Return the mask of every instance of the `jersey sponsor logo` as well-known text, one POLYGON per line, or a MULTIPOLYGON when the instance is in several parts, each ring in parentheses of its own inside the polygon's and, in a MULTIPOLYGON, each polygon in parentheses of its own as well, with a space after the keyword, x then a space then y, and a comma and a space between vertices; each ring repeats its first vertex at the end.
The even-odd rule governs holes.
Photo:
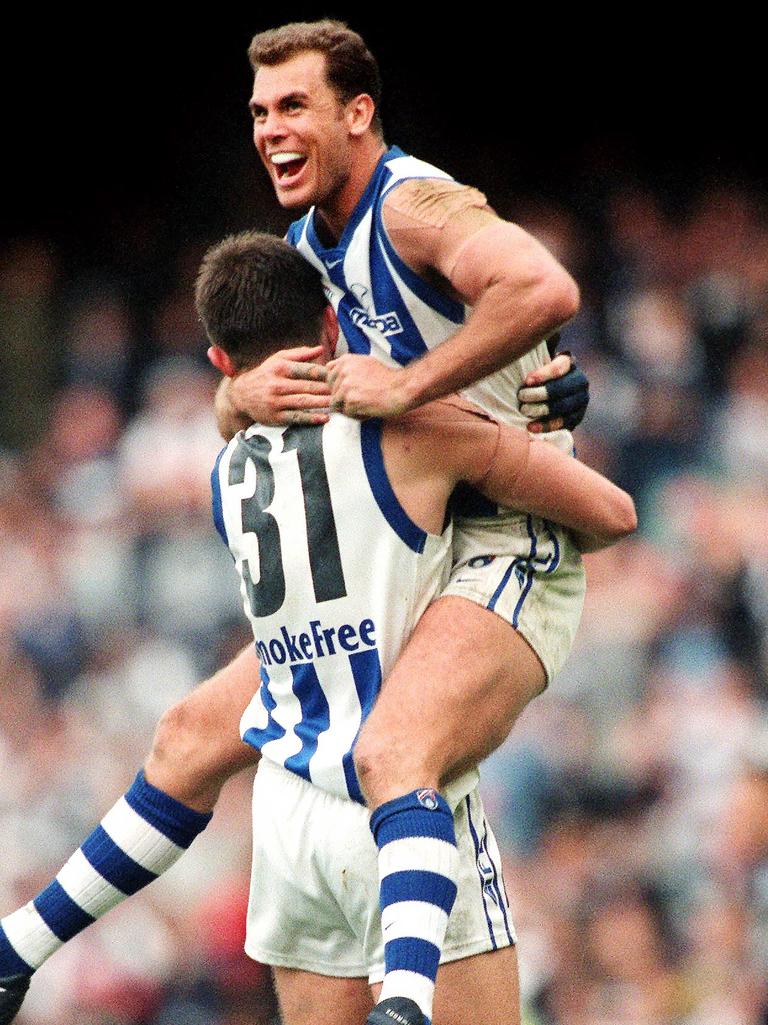
POLYGON ((392 311, 378 315, 373 311, 369 297, 371 291, 363 285, 355 283, 349 286, 349 290, 357 299, 360 305, 349 308, 348 313, 350 319, 355 325, 374 329, 385 336, 395 335, 403 332, 403 328, 397 312, 392 311))
POLYGON ((416 794, 418 800, 422 806, 429 810, 436 810, 438 806, 437 792, 432 788, 424 788, 417 791, 416 794))
POLYGON ((324 626, 320 619, 309 621, 306 630, 290 633, 286 627, 282 626, 277 636, 256 641, 257 652, 262 663, 267 666, 310 662, 317 659, 340 654, 347 654, 376 647, 376 627, 373 619, 365 618, 356 626, 350 623, 343 623, 337 626, 324 626))
POLYGON ((394 311, 382 315, 372 316, 360 307, 352 307, 349 311, 349 317, 356 326, 361 326, 373 329, 386 336, 390 336, 402 333, 403 328, 398 316, 394 311))

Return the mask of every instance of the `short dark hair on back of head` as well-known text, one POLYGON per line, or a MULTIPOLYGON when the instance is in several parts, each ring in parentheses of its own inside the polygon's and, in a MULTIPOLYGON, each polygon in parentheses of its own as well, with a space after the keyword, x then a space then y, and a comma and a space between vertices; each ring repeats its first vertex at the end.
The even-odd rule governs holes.
POLYGON ((280 64, 304 52, 320 52, 325 56, 327 80, 343 104, 362 93, 370 95, 376 105, 372 126, 378 134, 383 134, 379 110, 381 99, 381 79, 377 62, 360 35, 338 20, 324 19, 313 22, 295 22, 262 32, 253 37, 248 53, 254 72, 261 65, 272 66, 280 64))
POLYGON ((298 251, 283 240, 271 235, 251 231, 228 237, 208 250, 203 258, 196 283, 195 298, 196 308, 211 342, 219 346, 229 355, 238 370, 253 365, 282 348, 303 344, 316 345, 321 333, 323 311, 327 304, 320 275, 298 251))

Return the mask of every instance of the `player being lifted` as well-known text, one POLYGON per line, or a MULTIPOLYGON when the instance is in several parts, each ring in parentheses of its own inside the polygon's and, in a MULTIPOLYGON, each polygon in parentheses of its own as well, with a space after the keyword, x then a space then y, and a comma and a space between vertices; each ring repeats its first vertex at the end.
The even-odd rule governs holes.
MULTIPOLYGON (((459 482, 478 487, 492 502, 546 516, 573 529, 580 549, 600 547, 635 529, 632 499, 602 477, 550 445, 534 444, 524 430, 502 425, 455 398, 428 403, 395 419, 358 421, 336 414, 322 427, 253 425, 236 436, 219 458, 212 478, 215 520, 236 561, 261 663, 262 686, 242 717, 242 736, 263 754, 254 789, 254 857, 246 950, 259 960, 274 966, 285 1025, 363 1022, 420 1025, 431 1020, 434 978, 447 928, 438 1022, 497 1025, 515 1019, 518 1001, 511 929, 496 843, 484 816, 474 769, 447 783, 441 793, 429 785, 377 808, 369 823, 380 849, 379 868, 353 760, 353 744, 398 656, 428 604, 440 593, 451 566, 451 526, 445 512, 459 482), (368 982, 379 980, 386 968, 380 1002, 371 1010, 368 982)), ((211 358, 230 377, 307 333, 307 343, 321 342, 323 363, 335 352, 339 322, 324 296, 320 275, 290 245, 253 233, 228 239, 207 254, 198 280, 197 306, 212 343, 211 358)), ((412 689, 430 685, 415 675, 412 689)))
MULTIPOLYGON (((496 218, 480 194, 452 183, 440 171, 384 146, 376 113, 379 89, 376 65, 360 38, 336 22, 282 28, 254 38, 254 139, 284 207, 316 207, 288 236, 321 271, 349 349, 382 360, 344 358, 335 368, 334 405, 356 415, 399 413, 518 361, 467 393, 500 418, 522 423, 516 393, 527 371, 542 380, 563 371, 567 356, 546 367, 546 354, 539 342, 573 314, 578 300, 573 282, 545 250, 521 230, 496 218)), ((427 611, 414 636, 358 742, 356 762, 363 791, 376 816, 379 841, 410 826, 414 792, 433 787, 480 760, 502 740, 526 702, 543 688, 567 654, 579 614, 584 583, 578 556, 566 535, 531 517, 509 513, 500 517, 464 517, 455 533, 455 569, 446 594, 427 611)), ((250 761, 248 752, 235 736, 235 725, 258 683, 256 654, 249 649, 164 718, 144 772, 52 884, 28 906, 3 920, 0 939, 1 1006, 18 1006, 31 973, 59 945, 117 902, 165 870, 204 826, 224 779, 250 761)), ((306 409, 327 404, 328 387, 305 362, 276 356, 221 399, 225 411, 247 406, 261 422, 323 421, 306 409)), ((411 965, 389 960, 383 995, 406 978, 411 965)), ((568 432, 554 432, 555 444, 570 447, 568 432)))

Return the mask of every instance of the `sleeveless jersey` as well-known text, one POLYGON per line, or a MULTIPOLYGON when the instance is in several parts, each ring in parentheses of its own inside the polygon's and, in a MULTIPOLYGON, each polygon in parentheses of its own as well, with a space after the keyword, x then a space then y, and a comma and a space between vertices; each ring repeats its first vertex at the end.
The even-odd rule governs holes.
POLYGON ((428 534, 411 521, 397 499, 385 471, 381 447, 381 421, 357 422, 335 413, 324 427, 266 427, 256 424, 235 436, 221 453, 212 474, 214 521, 234 558, 240 577, 245 612, 251 622, 261 665, 261 686, 241 718, 241 736, 268 758, 330 793, 363 801, 352 760, 352 748, 361 725, 372 708, 384 676, 389 672, 423 611, 444 586, 450 568, 451 526, 440 536, 428 534))
MULTIPOLYGON (((316 232, 314 207, 306 216, 291 225, 286 238, 322 273, 327 296, 337 313, 348 352, 373 355, 389 366, 404 365, 446 340, 465 322, 469 307, 449 298, 414 273, 398 256, 383 226, 382 205, 389 191, 407 179, 428 178, 451 180, 449 175, 393 146, 382 156, 337 245, 326 249, 316 232)), ((501 421, 523 427, 529 422, 520 412, 516 393, 527 373, 549 361, 547 346, 543 341, 523 357, 465 390, 463 396, 501 421)), ((574 444, 569 431, 547 433, 545 439, 570 454, 574 444)))

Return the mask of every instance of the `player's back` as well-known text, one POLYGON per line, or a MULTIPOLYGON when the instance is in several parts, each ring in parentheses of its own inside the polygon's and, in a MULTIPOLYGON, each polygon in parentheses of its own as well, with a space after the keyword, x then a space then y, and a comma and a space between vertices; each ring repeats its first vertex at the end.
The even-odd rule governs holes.
POLYGON ((410 519, 394 493, 383 463, 380 421, 357 422, 336 414, 325 427, 252 427, 236 436, 222 452, 213 474, 214 512, 218 528, 230 548, 240 575, 245 610, 251 622, 262 667, 262 685, 240 723, 244 738, 264 755, 327 790, 362 800, 352 764, 352 747, 361 723, 375 702, 383 676, 388 672, 427 604, 441 589, 450 567, 450 527, 440 536, 428 534, 410 519))

